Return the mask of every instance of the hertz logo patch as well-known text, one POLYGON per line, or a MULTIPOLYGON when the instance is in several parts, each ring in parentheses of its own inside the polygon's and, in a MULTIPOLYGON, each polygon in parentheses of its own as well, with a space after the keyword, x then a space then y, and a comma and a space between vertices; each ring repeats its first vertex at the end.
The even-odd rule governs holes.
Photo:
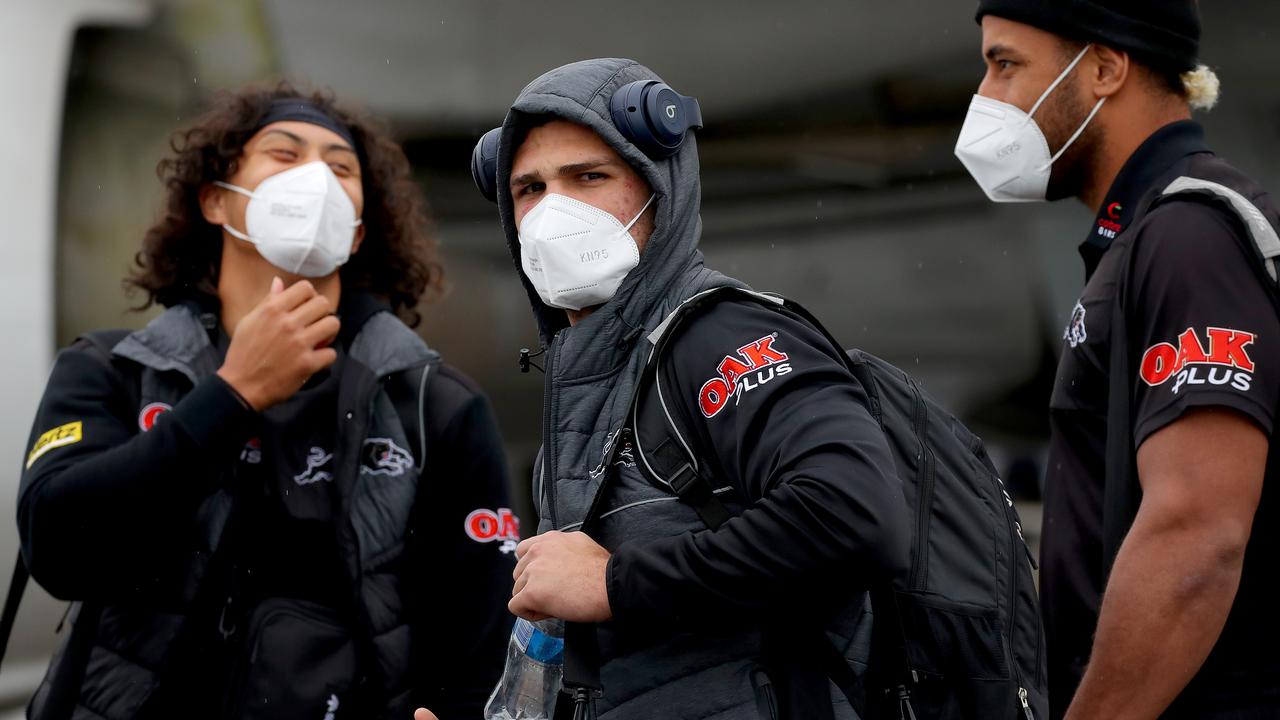
POLYGON ((42 434, 37 440, 29 453, 26 464, 26 469, 30 468, 36 460, 46 453, 56 448, 78 443, 82 438, 82 421, 74 421, 52 429, 42 434))

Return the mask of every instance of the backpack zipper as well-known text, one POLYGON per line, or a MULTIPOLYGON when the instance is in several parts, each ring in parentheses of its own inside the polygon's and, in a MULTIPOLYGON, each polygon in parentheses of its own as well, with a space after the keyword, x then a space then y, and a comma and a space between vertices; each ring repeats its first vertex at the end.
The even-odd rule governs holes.
MULTIPOLYGON (((1022 526, 1015 507, 1009 506, 1006 510, 1011 514, 1017 539, 1016 544, 1021 546, 1028 561, 1028 568, 1029 581, 1034 585, 1033 571, 1038 570, 1038 566, 1022 532, 1022 526)), ((1036 631, 1036 648, 1035 663, 1036 681, 1042 683, 1046 680, 1040 676, 1039 669, 1042 665, 1043 653, 1043 620, 1039 612, 1035 612, 1033 617, 1036 631)))
POLYGON ((1022 687, 1019 687, 1018 694, 1022 709, 1027 719, 1028 720, 1035 720, 1034 715, 1029 705, 1027 698, 1028 693, 1026 689, 1022 687))
MULTIPOLYGON (((1007 520, 1013 529, 1012 535, 1016 535, 1016 539, 1011 539, 1011 544, 1020 545, 1028 561, 1030 580, 1034 584, 1033 572, 1039 568, 1023 534, 1020 519, 1003 483, 992 465, 980 440, 975 436, 970 446, 970 452, 980 459, 991 477, 997 493, 996 502, 1000 503, 1007 520)), ((1036 682, 1045 683, 1045 678, 1040 674, 1043 658, 1043 619, 1037 611, 1034 615, 1036 633, 1035 676, 1036 682)), ((1010 551, 1010 561, 1012 569, 1011 600, 1016 603, 1016 588, 1017 568, 1012 558, 1017 554, 1015 549, 1010 551)), ((1011 602, 1010 611, 1011 625, 1014 618, 1013 610, 1014 606, 1011 602)))
MULTIPOLYGON (((1027 694, 1017 660, 1013 652, 1012 635, 1016 626, 1018 589, 1017 582, 1020 557, 1017 547, 1021 544, 1025 551, 1025 543, 1017 529, 1018 525, 1012 505, 998 476, 988 473, 996 493, 996 501, 1002 509, 1009 535, 1009 547, 1008 560, 1010 568, 1010 581, 1008 611, 1009 621, 1004 644, 1009 648, 1009 657, 1012 672, 1019 686, 1018 695, 1023 710, 1028 720, 1035 720, 1027 699, 1027 694)), ((1040 667, 1041 646, 1040 633, 1037 631, 1036 646, 1036 669, 1040 667)), ((1039 629, 1039 620, 1037 616, 1036 623, 1039 629)))

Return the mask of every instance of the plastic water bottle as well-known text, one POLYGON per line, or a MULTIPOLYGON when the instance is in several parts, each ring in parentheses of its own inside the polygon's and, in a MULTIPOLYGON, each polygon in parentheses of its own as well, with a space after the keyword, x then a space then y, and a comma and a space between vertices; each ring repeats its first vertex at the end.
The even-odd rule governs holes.
POLYGON ((564 651, 564 623, 557 619, 549 619, 533 623, 517 618, 509 643, 504 673, 484 709, 484 720, 552 720, 562 680, 564 651))

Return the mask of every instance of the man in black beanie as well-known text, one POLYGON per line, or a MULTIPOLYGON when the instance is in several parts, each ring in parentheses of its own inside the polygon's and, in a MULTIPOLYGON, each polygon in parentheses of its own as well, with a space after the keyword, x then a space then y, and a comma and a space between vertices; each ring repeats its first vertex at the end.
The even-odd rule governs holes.
POLYGON ((1200 26, 1195 0, 980 0, 978 14, 987 69, 955 148, 958 157, 993 201, 1029 201, 1077 197, 1098 214, 1080 248, 1087 280, 1068 325, 1051 403, 1052 433, 1046 483, 1041 577, 1052 711, 1054 718, 1280 718, 1280 661, 1273 650, 1280 635, 1280 614, 1268 607, 1276 589, 1272 563, 1280 529, 1276 493, 1280 452, 1273 452, 1275 411, 1280 398, 1280 321, 1275 279, 1280 215, 1262 188, 1212 153, 1190 111, 1215 104, 1218 78, 1198 61, 1200 26))

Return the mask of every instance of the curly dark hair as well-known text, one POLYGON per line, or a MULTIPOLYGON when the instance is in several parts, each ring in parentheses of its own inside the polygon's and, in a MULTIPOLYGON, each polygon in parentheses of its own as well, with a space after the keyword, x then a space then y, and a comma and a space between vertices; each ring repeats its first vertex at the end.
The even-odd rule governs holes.
POLYGON ((363 217, 365 240, 340 271, 344 289, 361 289, 382 297, 410 327, 421 321, 415 308, 424 295, 435 297, 443 290, 443 269, 437 257, 437 245, 429 226, 425 197, 411 175, 409 162, 400 146, 391 139, 384 125, 363 113, 341 108, 328 91, 304 92, 287 80, 249 84, 236 91, 220 91, 212 98, 211 109, 170 139, 171 155, 158 163, 157 173, 168 190, 161 217, 147 232, 125 285, 129 295, 141 290, 147 298, 134 309, 143 310, 157 303, 167 308, 191 299, 216 299, 222 246, 222 229, 204 220, 198 198, 202 187, 233 175, 246 143, 257 131, 275 99, 303 97, 349 128, 360 162, 365 203, 363 217))

